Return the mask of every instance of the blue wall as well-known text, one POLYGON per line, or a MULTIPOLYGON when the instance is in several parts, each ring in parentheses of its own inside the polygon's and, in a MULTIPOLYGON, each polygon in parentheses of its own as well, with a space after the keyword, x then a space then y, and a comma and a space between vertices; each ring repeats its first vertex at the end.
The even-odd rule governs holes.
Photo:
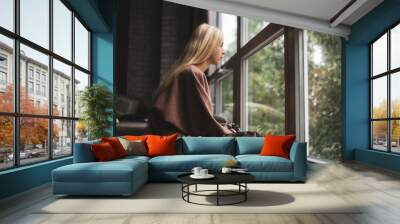
POLYGON ((0 191, 0 199, 22 192, 38 186, 42 185, 51 181, 51 171, 56 168, 62 166, 72 163, 72 157, 62 159, 50 161, 17 168, 15 169, 3 171, 0 174, 0 182, 1 186, 0 191))
POLYGON ((343 40, 343 69, 342 73, 343 109, 343 137, 342 141, 343 145, 343 150, 342 157, 346 160, 356 160, 389 169, 398 170, 400 166, 392 162, 395 161, 400 164, 399 156, 391 155, 391 159, 387 159, 387 152, 383 157, 381 152, 378 152, 369 150, 370 133, 369 114, 369 107, 370 103, 369 92, 369 48, 368 44, 392 25, 400 21, 400 0, 385 0, 385 1, 361 19, 351 27, 351 34, 348 40, 343 40))
MULTIPOLYGON (((102 83, 108 86, 114 93, 114 57, 114 43, 116 30, 115 26, 116 18, 116 1, 106 0, 90 0, 86 1, 78 0, 66 0, 92 30, 92 50, 91 54, 92 58, 92 70, 93 74, 92 79, 93 83, 102 83)), ((72 163, 72 157, 49 161, 17 168, 0 172, 0 199, 22 192, 47 183, 51 180, 51 171, 56 168, 62 166, 72 163)), ((115 130, 112 126, 110 128, 111 133, 115 130)))
MULTIPOLYGON (((115 51, 114 51, 116 35, 116 2, 108 0, 98 0, 98 6, 99 10, 103 16, 109 28, 108 32, 101 32, 93 31, 91 40, 92 44, 92 70, 93 74, 92 81, 94 83, 99 83, 104 84, 109 87, 114 94, 116 92, 114 83, 115 77, 115 51)), ((115 132, 115 117, 113 117, 113 124, 109 131, 113 136, 115 132)))

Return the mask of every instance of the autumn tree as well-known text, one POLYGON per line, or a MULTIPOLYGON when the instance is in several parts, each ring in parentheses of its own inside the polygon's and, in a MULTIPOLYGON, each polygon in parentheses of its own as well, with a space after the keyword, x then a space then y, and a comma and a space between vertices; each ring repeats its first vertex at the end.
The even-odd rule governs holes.
MULTIPOLYGON (((48 118, 35 118, 22 116, 20 119, 20 149, 24 149, 26 145, 35 145, 39 144, 46 145, 48 138, 48 118)), ((0 147, 7 149, 11 152, 13 147, 13 116, 0 116, 0 124, 2 128, 0 130, 0 147)), ((48 112, 48 106, 36 105, 29 98, 29 96, 24 87, 20 87, 20 109, 22 114, 37 114, 46 115, 48 112)), ((14 102, 14 90, 13 85, 8 85, 5 92, 0 95, 0 110, 4 112, 13 112, 14 102)), ((53 138, 57 138, 59 134, 59 128, 55 125, 53 128, 53 138)), ((60 111, 55 110, 56 115, 60 111)))

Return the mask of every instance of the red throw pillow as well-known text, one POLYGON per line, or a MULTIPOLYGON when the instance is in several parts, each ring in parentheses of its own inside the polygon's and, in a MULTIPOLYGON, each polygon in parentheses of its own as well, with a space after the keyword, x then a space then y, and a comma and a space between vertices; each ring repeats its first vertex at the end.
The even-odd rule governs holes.
POLYGON ((101 140, 101 142, 106 142, 110 143, 110 144, 114 150, 116 155, 118 158, 125 157, 126 155, 126 151, 123 147, 118 138, 114 137, 103 137, 101 140))
POLYGON ((128 135, 124 136, 125 139, 130 141, 134 141, 138 140, 143 141, 145 142, 148 136, 147 135, 137 136, 131 135, 128 135))
POLYGON ((175 155, 176 153, 176 144, 177 134, 173 134, 173 135, 168 136, 148 135, 146 142, 147 142, 148 152, 148 156, 155 157, 153 156, 170 155, 175 155))
POLYGON ((97 161, 107 161, 112 160, 117 158, 117 157, 113 148, 111 144, 107 142, 103 142, 98 144, 93 144, 91 145, 91 149, 97 161))
POLYGON ((280 156, 289 159, 290 157, 290 149, 292 145, 295 140, 295 135, 278 136, 266 135, 264 137, 264 142, 263 147, 260 153, 260 155, 265 156, 280 156))

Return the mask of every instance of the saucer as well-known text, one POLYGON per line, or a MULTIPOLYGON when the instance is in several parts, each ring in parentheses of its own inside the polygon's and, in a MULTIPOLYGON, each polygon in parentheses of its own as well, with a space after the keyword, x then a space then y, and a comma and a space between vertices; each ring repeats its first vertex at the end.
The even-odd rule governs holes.
POLYGON ((190 174, 190 178, 197 179, 210 179, 215 177, 215 176, 211 174, 203 175, 196 175, 192 174, 191 176, 190 174))

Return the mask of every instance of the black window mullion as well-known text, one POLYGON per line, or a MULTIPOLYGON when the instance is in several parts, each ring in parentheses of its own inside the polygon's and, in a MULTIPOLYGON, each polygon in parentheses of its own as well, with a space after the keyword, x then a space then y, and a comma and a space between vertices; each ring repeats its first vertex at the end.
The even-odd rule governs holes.
POLYGON ((369 122, 370 128, 369 127, 370 132, 370 136, 369 134, 370 140, 370 148, 372 151, 373 147, 373 143, 374 139, 373 132, 373 120, 372 122, 373 116, 373 81, 372 77, 373 67, 373 48, 371 43, 370 48, 369 63, 370 61, 369 72, 370 75, 369 80, 370 90, 369 95, 369 101, 370 119, 370 124, 369 122))
MULTIPOLYGON (((49 159, 53 159, 53 136, 52 138, 53 132, 53 124, 52 120, 53 112, 53 58, 50 54, 49 57, 49 64, 48 79, 48 83, 49 83, 48 87, 49 95, 48 93, 49 101, 48 100, 49 107, 48 112, 50 116, 49 120, 48 121, 48 147, 49 159)), ((49 48, 50 52, 53 52, 53 0, 49 0, 49 48)))
MULTIPOLYGON (((14 77, 14 113, 19 113, 20 111, 19 103, 20 97, 20 78, 19 80, 20 74, 20 46, 19 39, 15 38, 14 41, 14 61, 13 65, 14 77)), ((13 121, 14 121, 13 137, 14 141, 14 166, 19 166, 20 162, 20 157, 19 153, 20 145, 20 119, 14 115, 13 121)), ((14 31, 19 35, 20 30, 19 28, 20 23, 19 16, 20 0, 14 0, 14 31)))
MULTIPOLYGON (((387 103, 387 117, 390 118, 392 117, 391 114, 391 73, 387 74, 387 103)), ((390 42, 390 28, 387 33, 387 71, 390 71, 390 51, 391 47, 390 42)), ((387 123, 388 127, 387 128, 388 152, 391 152, 391 122, 393 122, 389 119, 389 120, 387 123)))
MULTIPOLYGON (((73 65, 71 68, 71 94, 72 92, 71 99, 71 117, 75 118, 75 72, 75 68, 73 65)), ((76 12, 72 11, 71 21, 72 25, 72 29, 71 36, 72 34, 71 43, 72 41, 71 46, 72 46, 71 51, 72 61, 75 66, 75 23, 74 19, 75 17, 75 13, 76 12)), ((71 140, 71 145, 72 155, 74 154, 75 136, 75 126, 76 121, 72 121, 71 140)))

